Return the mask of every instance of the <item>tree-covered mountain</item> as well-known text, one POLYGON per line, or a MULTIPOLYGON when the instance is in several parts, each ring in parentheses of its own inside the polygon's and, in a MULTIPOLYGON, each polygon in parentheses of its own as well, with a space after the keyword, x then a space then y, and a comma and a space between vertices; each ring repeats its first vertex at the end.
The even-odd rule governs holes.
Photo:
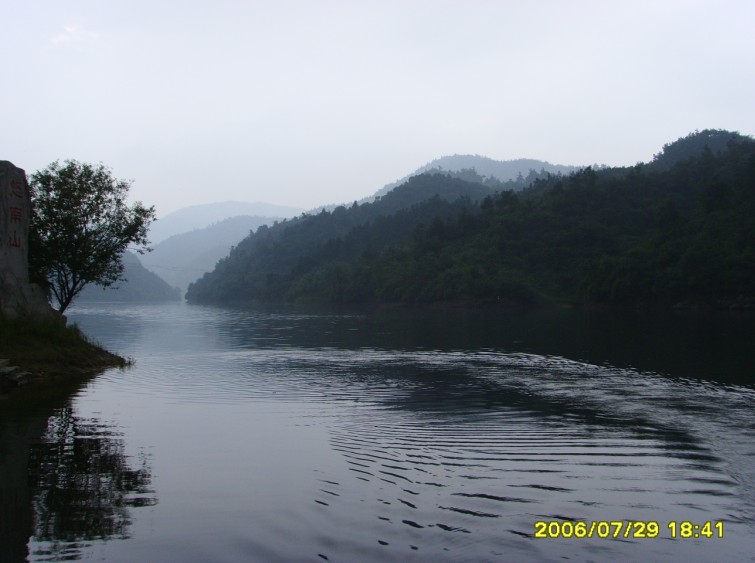
POLYGON ((665 144, 660 152, 654 155, 653 159, 647 168, 658 171, 668 170, 678 163, 699 155, 706 151, 710 151, 714 154, 719 154, 726 149, 729 143, 738 141, 741 137, 738 133, 722 130, 709 129, 692 133, 673 142, 665 144))
POLYGON ((242 215, 228 218, 201 229, 197 229, 172 236, 154 245, 152 252, 142 256, 141 261, 144 266, 159 275, 171 285, 180 288, 183 294, 189 284, 214 268, 217 262, 228 254, 232 246, 238 243, 261 225, 273 223, 281 218, 242 215))
POLYGON ((528 186, 537 178, 544 177, 548 174, 568 174, 579 170, 578 166, 556 165, 544 161, 532 159, 518 159, 502 161, 478 155, 460 155, 456 154, 438 158, 420 167, 412 173, 399 180, 386 185, 365 201, 370 201, 387 193, 417 175, 439 173, 455 176, 468 181, 473 181, 489 185, 495 189, 514 189, 518 190, 528 186), (503 183, 508 183, 504 188, 503 183))
POLYGON ((377 247, 388 243, 399 244, 410 237, 415 227, 436 217, 453 215, 459 206, 468 206, 492 193, 489 188, 443 175, 422 175, 413 178, 405 184, 373 202, 349 207, 341 206, 329 212, 324 210, 316 214, 302 216, 276 224, 271 227, 263 226, 232 249, 229 256, 219 262, 214 271, 207 274, 189 287, 187 300, 216 302, 284 298, 288 276, 294 271, 300 272, 317 259, 317 253, 326 252, 349 234, 358 238, 357 247, 374 243, 377 247))
POLYGON ((190 287, 187 298, 193 302, 218 303, 281 300, 319 302, 406 303, 455 301, 521 303, 553 301, 615 303, 690 303, 723 306, 755 306, 755 140, 733 133, 705 130, 671 143, 650 164, 597 170, 588 167, 571 175, 540 178, 523 191, 494 191, 488 186, 438 174, 417 176, 374 202, 293 219, 259 231, 241 242, 217 268, 190 287), (711 147, 705 140, 725 138, 725 145, 711 147), (659 166, 658 161, 672 154, 674 164, 659 166))
POLYGON ((86 286, 76 299, 76 303, 97 302, 128 302, 149 303, 180 300, 181 296, 178 288, 172 287, 157 275, 143 267, 136 254, 126 251, 123 256, 124 271, 123 276, 125 281, 116 282, 113 286, 106 288, 92 285, 86 286))

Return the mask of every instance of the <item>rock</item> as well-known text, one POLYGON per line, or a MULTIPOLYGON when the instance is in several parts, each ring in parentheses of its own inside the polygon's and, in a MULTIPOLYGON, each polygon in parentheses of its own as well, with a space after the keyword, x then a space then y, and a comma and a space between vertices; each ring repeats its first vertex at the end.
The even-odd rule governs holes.
POLYGON ((10 317, 22 316, 51 317, 59 316, 50 306, 41 288, 29 282, 28 271, 28 242, 31 208, 31 199, 25 172, 8 161, 0 161, 0 313, 10 317))

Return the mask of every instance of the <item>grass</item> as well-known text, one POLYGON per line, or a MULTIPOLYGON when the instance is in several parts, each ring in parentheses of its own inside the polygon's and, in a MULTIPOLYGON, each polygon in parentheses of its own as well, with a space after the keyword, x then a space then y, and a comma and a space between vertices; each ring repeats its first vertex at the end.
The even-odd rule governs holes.
POLYGON ((129 364, 125 359, 107 351, 88 340, 76 325, 66 326, 61 322, 54 319, 35 319, 9 318, 0 316, 0 358, 9 359, 13 365, 19 366, 22 370, 30 372, 37 378, 48 376, 62 376, 74 373, 78 374, 91 373, 109 367, 124 367, 129 364))

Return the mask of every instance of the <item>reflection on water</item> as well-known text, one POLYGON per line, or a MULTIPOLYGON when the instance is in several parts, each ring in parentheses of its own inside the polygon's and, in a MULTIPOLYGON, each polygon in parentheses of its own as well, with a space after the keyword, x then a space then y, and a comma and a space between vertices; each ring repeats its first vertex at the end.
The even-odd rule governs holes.
POLYGON ((76 558, 89 541, 96 540, 125 539, 129 538, 130 507, 152 506, 157 502, 150 489, 151 473, 145 456, 137 469, 131 468, 125 455, 121 432, 115 427, 94 419, 85 420, 77 416, 69 405, 58 410, 49 418, 47 427, 40 442, 32 446, 29 466, 35 518, 33 534, 37 545, 32 555, 38 560, 56 560, 76 558))
POLYGON ((36 533, 29 547, 36 558, 63 559, 69 552, 51 546, 65 539, 78 557, 114 560, 414 561, 579 560, 752 560, 755 508, 755 399, 751 318, 653 316, 563 312, 376 311, 228 310, 174 305, 162 307, 78 308, 70 316, 105 345, 136 360, 134 369, 107 372, 75 396, 71 410, 61 409, 47 427, 45 445, 34 451, 36 533), (535 520, 658 520, 663 534, 656 540, 535 540, 535 520), (725 539, 669 540, 668 521, 725 521, 725 539), (61 499, 90 499, 68 513, 61 499), (150 450, 148 459, 129 450, 129 445, 150 450), (103 542, 106 537, 129 538, 121 542, 103 542))
POLYGON ((51 560, 78 560, 94 542, 129 537, 133 507, 156 504, 156 498, 150 491, 151 470, 148 457, 140 453, 134 457, 126 453, 122 429, 115 424, 104 422, 100 413, 82 417, 72 398, 85 391, 86 383, 78 379, 60 381, 54 386, 24 389, 9 397, 0 397, 0 546, 0 561, 51 560))

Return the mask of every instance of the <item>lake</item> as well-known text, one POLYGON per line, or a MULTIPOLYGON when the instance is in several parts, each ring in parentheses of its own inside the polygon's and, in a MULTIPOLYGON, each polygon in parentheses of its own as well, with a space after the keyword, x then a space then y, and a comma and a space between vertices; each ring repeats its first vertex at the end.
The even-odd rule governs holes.
POLYGON ((755 318, 750 314, 677 312, 520 311, 399 308, 360 310, 286 308, 226 309, 170 304, 154 306, 101 305, 72 307, 68 318, 104 347, 135 360, 132 368, 111 370, 57 395, 10 397, 0 402, 0 463, 3 469, 0 540, 4 560, 211 561, 755 561, 755 318), (593 536, 535 538, 538 522, 546 535, 593 536))

